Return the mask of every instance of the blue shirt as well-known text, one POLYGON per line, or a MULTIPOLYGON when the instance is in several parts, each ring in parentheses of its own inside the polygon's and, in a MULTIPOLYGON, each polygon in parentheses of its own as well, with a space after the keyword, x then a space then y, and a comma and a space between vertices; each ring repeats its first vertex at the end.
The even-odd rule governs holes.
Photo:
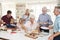
POLYGON ((38 22, 43 22, 41 23, 47 22, 49 24, 41 24, 41 26, 46 26, 46 27, 53 24, 52 20, 51 19, 50 15, 46 14, 40 14, 38 20, 38 22))
POLYGON ((60 32, 60 15, 56 16, 56 17, 54 25, 54 32, 60 32))
POLYGON ((25 20, 24 24, 25 23, 28 21, 29 21, 30 18, 28 17, 30 16, 24 15, 21 17, 25 20))

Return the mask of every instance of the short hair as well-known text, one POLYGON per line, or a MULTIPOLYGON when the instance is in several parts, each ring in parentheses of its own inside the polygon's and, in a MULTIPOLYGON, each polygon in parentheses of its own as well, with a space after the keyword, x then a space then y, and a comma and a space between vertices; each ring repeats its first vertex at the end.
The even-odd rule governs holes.
POLYGON ((47 7, 43 7, 42 10, 48 10, 47 7))
POLYGON ((9 10, 8 9, 7 14, 10 14, 13 13, 9 10))
POLYGON ((55 8, 57 8, 60 13, 60 6, 56 6, 55 8))
POLYGON ((55 6, 55 8, 60 9, 60 6, 55 6))

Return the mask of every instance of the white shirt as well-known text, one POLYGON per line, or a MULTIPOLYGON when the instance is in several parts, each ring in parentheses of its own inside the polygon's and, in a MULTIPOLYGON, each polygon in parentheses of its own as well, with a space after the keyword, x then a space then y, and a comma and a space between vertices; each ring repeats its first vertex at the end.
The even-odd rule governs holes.
POLYGON ((27 21, 24 26, 26 27, 29 32, 31 32, 31 31, 36 29, 38 26, 38 25, 34 20, 34 23, 32 25, 30 21, 27 21))
POLYGON ((20 31, 24 31, 22 28, 20 23, 17 23, 17 26, 20 31))

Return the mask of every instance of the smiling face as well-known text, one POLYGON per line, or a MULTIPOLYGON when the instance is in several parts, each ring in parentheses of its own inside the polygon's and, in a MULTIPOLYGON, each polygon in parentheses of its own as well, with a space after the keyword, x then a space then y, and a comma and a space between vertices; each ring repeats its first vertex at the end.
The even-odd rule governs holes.
POLYGON ((30 18, 30 21, 33 22, 34 22, 34 18, 30 18))
POLYGON ((42 11, 43 14, 47 13, 47 9, 48 8, 44 7, 43 6, 42 11))
POLYGON ((24 19, 20 18, 19 21, 20 24, 23 24, 24 23, 24 19))
POLYGON ((60 8, 56 7, 55 7, 54 11, 54 15, 56 15, 56 16, 60 14, 60 8))
POLYGON ((26 9, 25 15, 29 15, 30 13, 29 14, 29 9, 26 9))

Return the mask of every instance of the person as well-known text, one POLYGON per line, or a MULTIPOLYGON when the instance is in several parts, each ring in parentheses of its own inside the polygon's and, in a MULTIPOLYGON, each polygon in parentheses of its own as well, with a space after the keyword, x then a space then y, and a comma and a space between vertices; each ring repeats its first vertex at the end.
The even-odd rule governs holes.
POLYGON ((0 21, 0 30, 6 31, 5 25, 4 27, 3 24, 5 24, 1 19, 0 21))
POLYGON ((10 15, 13 13, 9 10, 7 11, 7 15, 5 15, 0 19, 3 20, 4 26, 6 26, 6 30, 11 29, 13 30, 11 31, 15 31, 16 30, 16 26, 14 22, 14 18, 10 15))
POLYGON ((25 21, 29 21, 29 15, 30 17, 29 9, 26 9, 26 11, 24 15, 21 17, 25 20, 24 24, 25 23, 27 22, 25 21))
POLYGON ((1 19, 0 22, 0 28, 3 23, 4 25, 4 23, 1 19))
POLYGON ((18 24, 17 22, 17 27, 18 31, 25 31, 26 29, 24 26, 24 20, 21 18, 20 17, 18 24))
POLYGON ((56 15, 56 17, 53 29, 54 31, 54 33, 47 39, 50 40, 60 40, 60 6, 56 6, 54 10, 54 15, 56 15))
POLYGON ((39 34, 39 26, 37 22, 35 21, 35 17, 36 16, 32 15, 30 16, 30 20, 25 23, 24 25, 26 29, 26 33, 28 34, 25 34, 25 36, 36 39, 38 34, 39 34))
POLYGON ((30 18, 31 19, 24 24, 24 25, 27 31, 27 33, 30 33, 36 30, 37 30, 38 33, 39 24, 38 26, 38 24, 35 20, 35 19, 34 15, 31 15, 30 18))
POLYGON ((49 32, 49 29, 53 27, 50 27, 53 23, 51 19, 50 15, 47 14, 47 9, 48 8, 44 7, 42 9, 42 14, 39 15, 38 22, 40 25, 40 31, 42 31, 42 30, 46 32, 49 32), (46 27, 48 29, 43 29, 43 27, 46 27))
POLYGON ((2 16, 1 21, 2 19, 5 24, 10 24, 10 22, 13 17, 11 15, 12 12, 9 10, 7 11, 7 15, 2 16))

